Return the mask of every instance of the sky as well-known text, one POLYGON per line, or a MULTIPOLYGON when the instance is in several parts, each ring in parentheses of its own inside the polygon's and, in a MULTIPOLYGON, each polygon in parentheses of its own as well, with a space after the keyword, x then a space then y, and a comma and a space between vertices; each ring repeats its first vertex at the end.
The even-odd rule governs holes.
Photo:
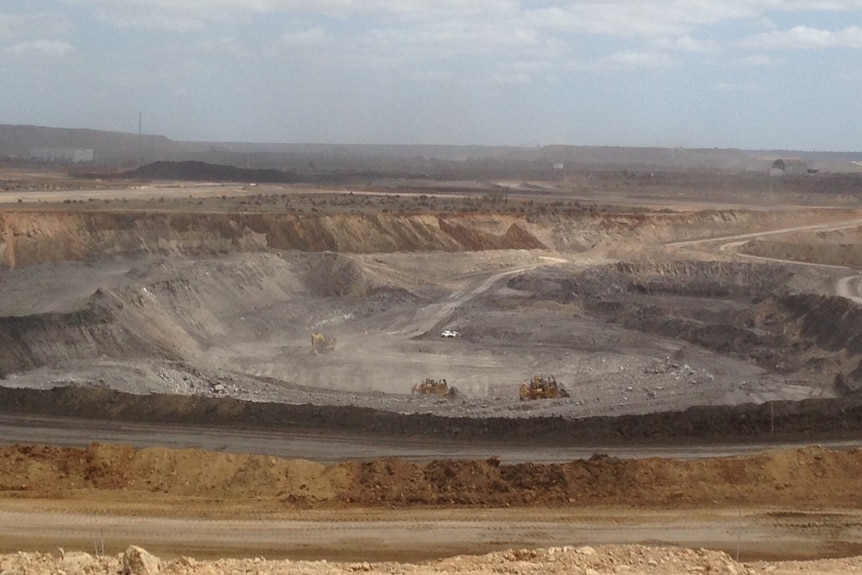
POLYGON ((660 146, 665 147, 862 151, 862 0, 0 0, 0 123, 137 132, 140 116, 144 133, 191 141, 387 144, 660 146))

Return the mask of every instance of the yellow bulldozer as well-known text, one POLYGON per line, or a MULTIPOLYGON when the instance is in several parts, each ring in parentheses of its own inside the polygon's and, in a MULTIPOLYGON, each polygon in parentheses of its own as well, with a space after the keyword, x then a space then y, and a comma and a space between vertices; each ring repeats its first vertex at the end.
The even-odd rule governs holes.
POLYGON ((420 383, 412 385, 412 394, 427 395, 444 396, 452 399, 458 397, 459 393, 456 387, 448 385, 445 378, 440 380, 436 380, 431 378, 426 378, 420 383))
POLYGON ((336 339, 334 336, 329 336, 319 332, 313 332, 311 335, 311 351, 313 354, 328 353, 334 351, 335 347, 336 339))
POLYGON ((521 401, 570 397, 569 393, 562 385, 558 384, 554 376, 549 376, 535 375, 527 382, 522 384, 519 389, 519 397, 521 401))

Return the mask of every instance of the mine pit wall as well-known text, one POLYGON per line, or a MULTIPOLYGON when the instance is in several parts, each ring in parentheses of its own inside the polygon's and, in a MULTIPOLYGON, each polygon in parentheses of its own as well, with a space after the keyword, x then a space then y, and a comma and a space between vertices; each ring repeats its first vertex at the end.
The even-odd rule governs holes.
MULTIPOLYGON (((715 218, 715 214, 655 214, 652 233, 648 218, 575 219, 568 221, 493 214, 403 215, 391 214, 360 215, 248 214, 192 214, 157 212, 125 213, 73 211, 10 211, 0 213, 0 266, 17 267, 51 262, 157 255, 203 256, 269 250, 334 251, 360 253, 445 250, 452 251, 575 246, 551 241, 552 230, 566 226, 568 237, 589 240, 603 227, 607 240, 625 234, 652 240, 669 232, 669 220, 677 221, 684 236, 715 218)), ((85 360, 102 357, 160 357, 174 359, 193 357, 199 350, 199 338, 214 334, 188 331, 193 322, 178 312, 196 301, 195 290, 169 285, 155 298, 136 300, 127 294, 95 294, 86 307, 68 314, 47 314, 18 318, 0 318, 0 375, 50 364, 54 361, 85 360)), ((678 276, 687 277, 686 288, 709 296, 762 297, 771 292, 770 281, 787 282, 779 269, 763 277, 765 268, 732 264, 713 264, 678 262, 671 264, 615 263, 618 289, 676 294, 678 276)), ((788 295, 779 300, 784 310, 781 315, 798 327, 808 344, 830 352, 841 365, 835 381, 844 392, 858 392, 862 386, 862 318, 857 307, 847 300, 788 295)), ((597 270, 588 272, 584 278, 609 289, 607 273, 597 270)), ((558 280, 563 294, 571 294, 570 277, 558 280)), ((217 331, 218 323, 215 319, 207 324, 217 331)), ((746 220, 744 215, 737 214, 730 219, 746 220)))
POLYGON ((540 298, 565 304, 575 301, 587 312, 630 329, 685 341, 722 354, 740 357, 769 370, 789 370, 835 385, 835 391, 841 394, 862 394, 862 307, 847 298, 804 293, 792 293, 793 269, 780 264, 756 264, 741 262, 711 262, 688 260, 665 261, 620 261, 606 266, 597 266, 576 274, 533 271, 511 278, 507 285, 515 290, 537 293, 540 298), (701 318, 660 314, 651 309, 648 303, 638 302, 632 295, 676 295, 686 297, 702 297, 746 302, 749 311, 737 317, 728 316, 705 321, 701 318))
POLYGON ((530 225, 522 218, 503 215, 491 215, 498 229, 488 229, 488 215, 465 214, 447 215, 336 214, 332 215, 277 214, 211 214, 80 212, 41 211, 37 212, 10 211, 0 215, 0 265, 12 268, 48 262, 77 261, 108 258, 117 256, 138 257, 152 254, 167 255, 211 255, 266 250, 335 251, 349 253, 372 253, 406 251, 463 251, 497 249, 540 249, 548 247, 530 232, 530 225))
POLYGON ((11 374, 53 364, 59 361, 70 361, 92 360, 107 357, 139 358, 157 356, 173 359, 179 359, 170 349, 159 346, 155 337, 144 337, 133 330, 133 322, 122 320, 122 306, 101 293, 96 293, 82 309, 66 313, 48 313, 19 317, 0 317, 0 380, 11 374))
POLYGON ((803 217, 793 212, 755 212, 736 210, 670 213, 598 211, 588 208, 561 211, 543 208, 537 212, 493 213, 471 212, 425 214, 415 213, 190 213, 175 211, 88 211, 84 209, 8 210, 0 212, 0 266, 17 267, 49 262, 93 260, 118 256, 137 257, 153 254, 203 256, 267 250, 332 251, 347 253, 365 253, 492 250, 497 249, 552 249, 565 252, 579 252, 625 239, 637 246, 741 233, 769 227, 780 227, 846 219, 852 214, 826 210, 809 210, 803 217))
POLYGON ((779 302, 787 312, 801 334, 815 343, 819 348, 841 354, 845 367, 836 375, 835 384, 838 391, 846 393, 858 394, 862 393, 862 307, 848 299, 840 297, 823 296, 812 294, 799 294, 780 297, 779 302))

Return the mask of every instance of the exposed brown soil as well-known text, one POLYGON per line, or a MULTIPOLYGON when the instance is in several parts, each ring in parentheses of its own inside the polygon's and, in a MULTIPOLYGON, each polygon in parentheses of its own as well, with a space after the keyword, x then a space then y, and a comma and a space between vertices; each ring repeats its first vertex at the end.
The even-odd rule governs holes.
POLYGON ((857 479, 862 471, 862 450, 834 451, 821 448, 780 449, 749 456, 688 461, 661 459, 619 459, 600 455, 563 464, 502 464, 496 458, 485 461, 435 461, 424 465, 395 459, 325 465, 301 460, 282 460, 274 457, 153 448, 139 450, 122 446, 94 445, 86 449, 33 446, 0 447, 0 498, 84 500, 105 510, 125 509, 124 501, 140 501, 144 498, 157 508, 159 501, 183 501, 176 514, 235 516, 277 513, 296 508, 369 507, 547 507, 620 506, 650 509, 731 507, 858 508, 862 505, 857 479))

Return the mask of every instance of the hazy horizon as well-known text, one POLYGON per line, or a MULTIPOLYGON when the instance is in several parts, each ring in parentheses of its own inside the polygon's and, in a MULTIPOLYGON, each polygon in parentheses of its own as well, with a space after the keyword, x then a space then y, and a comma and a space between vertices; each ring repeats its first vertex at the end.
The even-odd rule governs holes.
POLYGON ((298 0, 131 0, 121 3, 108 0, 5 0, 0 11, 0 67, 5 83, 0 95, 0 123, 136 133, 141 113, 144 133, 193 142, 494 146, 534 147, 547 145, 862 152, 862 26, 847 22, 860 21, 862 0, 738 0, 716 4, 689 0, 607 1, 422 0, 384 1, 322 0, 312 4, 298 0))
MULTIPOLYGON (((141 134, 145 137, 165 137, 176 143, 201 144, 219 144, 239 146, 243 145, 264 147, 271 146, 305 146, 314 147, 349 146, 387 147, 444 148, 509 148, 526 150, 557 147, 564 148, 613 148, 682 150, 760 152, 793 152, 823 154, 862 154, 862 151, 850 150, 829 150, 782 148, 740 148, 709 146, 684 146, 618 145, 586 144, 541 144, 521 145, 499 144, 467 144, 383 143, 369 142, 365 143, 347 142, 277 141, 203 140, 171 138, 165 134, 151 133, 145 131, 141 134)), ((137 136, 139 132, 128 130, 111 130, 88 127, 56 126, 29 124, 18 124, 8 123, 0 126, 25 127, 54 130, 79 130, 133 136, 137 136)))

